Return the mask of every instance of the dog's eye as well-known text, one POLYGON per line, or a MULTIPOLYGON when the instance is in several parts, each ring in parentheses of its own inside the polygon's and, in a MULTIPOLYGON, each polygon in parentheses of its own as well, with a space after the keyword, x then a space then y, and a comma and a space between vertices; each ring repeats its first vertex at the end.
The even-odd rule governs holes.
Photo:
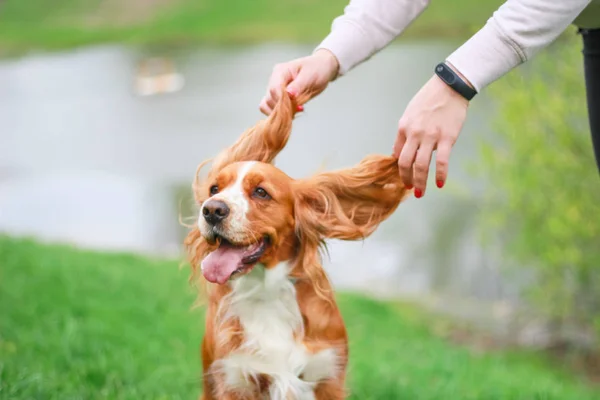
POLYGON ((209 191, 211 196, 217 194, 219 191, 219 189, 217 185, 214 185, 210 187, 209 191))
POLYGON ((260 187, 256 187, 253 193, 253 195, 256 197, 263 199, 269 199, 271 198, 269 194, 266 191, 266 190, 260 187))

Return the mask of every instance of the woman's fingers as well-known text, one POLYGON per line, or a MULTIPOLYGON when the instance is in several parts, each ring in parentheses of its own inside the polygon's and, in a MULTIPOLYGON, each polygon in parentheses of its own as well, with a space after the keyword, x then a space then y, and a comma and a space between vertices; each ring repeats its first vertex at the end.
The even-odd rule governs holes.
POLYGON ((436 158, 436 186, 441 189, 445 184, 448 174, 448 169, 451 150, 453 145, 452 140, 448 139, 446 140, 441 140, 437 147, 436 158))
POLYGON ((266 95, 261 101, 259 108, 262 113, 268 116, 272 112, 273 106, 273 102, 269 100, 269 99, 266 95))
POLYGON ((420 198, 425 194, 430 163, 435 145, 435 141, 423 141, 419 147, 417 153, 414 164, 414 175, 413 179, 415 188, 414 193, 415 197, 420 198))
POLYGON ((398 164, 400 175, 406 187, 411 190, 414 185, 413 182, 413 165, 419 145, 417 141, 413 139, 408 139, 401 150, 400 155, 398 160, 398 164))

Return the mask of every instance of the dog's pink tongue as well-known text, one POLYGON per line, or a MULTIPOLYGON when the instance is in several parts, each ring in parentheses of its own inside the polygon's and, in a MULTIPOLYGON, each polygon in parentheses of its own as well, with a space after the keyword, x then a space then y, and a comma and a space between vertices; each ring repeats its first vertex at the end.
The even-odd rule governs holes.
POLYGON ((244 255, 245 249, 226 246, 221 246, 207 255, 203 261, 201 266, 203 275, 209 282, 221 284, 226 283, 235 270, 242 265, 242 259, 244 255))

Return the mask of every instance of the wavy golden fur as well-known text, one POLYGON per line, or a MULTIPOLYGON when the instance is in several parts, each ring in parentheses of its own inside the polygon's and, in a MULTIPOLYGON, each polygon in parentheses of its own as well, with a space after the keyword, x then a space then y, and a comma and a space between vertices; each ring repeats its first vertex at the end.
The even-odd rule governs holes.
MULTIPOLYGON (((215 159, 202 162, 197 168, 195 178, 192 185, 192 190, 197 204, 201 205, 207 197, 209 183, 224 167, 235 162, 246 161, 257 161, 271 163, 288 142, 291 132, 292 122, 298 102, 287 96, 282 96, 281 100, 267 119, 261 121, 256 125, 244 132, 234 144, 220 153, 215 159), (202 179, 200 175, 203 168, 212 161, 211 168, 206 178, 202 179)), ((188 260, 192 268, 192 279, 197 277, 197 269, 204 257, 210 252, 211 248, 203 238, 198 228, 194 227, 189 233, 184 241, 184 245, 188 252, 188 260)))
MULTIPOLYGON (((363 239, 370 235, 382 221, 392 214, 408 193, 400 177, 396 159, 392 156, 369 155, 355 167, 317 174, 309 178, 296 181, 295 188, 297 194, 296 209, 297 233, 302 240, 320 244, 326 239, 333 238, 345 240, 363 239)), ((284 94, 269 117, 243 133, 233 145, 223 151, 214 160, 207 160, 199 165, 192 187, 196 202, 200 205, 207 197, 207 186, 213 176, 229 164, 241 161, 257 161, 271 163, 288 142, 297 105, 303 103, 302 99, 295 100, 284 94), (206 179, 201 179, 200 170, 212 161, 211 168, 206 179)), ((184 244, 187 249, 194 276, 201 261, 210 250, 197 228, 193 228, 185 239, 184 244)))
MULTIPOLYGON (((293 180, 287 176, 293 200, 293 228, 276 239, 287 243, 279 261, 289 261, 293 267, 291 273, 297 280, 296 288, 299 307, 305 322, 304 331, 298 335, 307 348, 316 351, 320 348, 337 347, 341 358, 342 369, 337 380, 319 384, 315 390, 315 398, 320 399, 343 399, 346 394, 344 387, 345 371, 347 360, 347 340, 345 328, 334 298, 329 281, 321 264, 319 249, 324 246, 326 239, 359 240, 368 237, 382 221, 392 214, 408 193, 400 178, 396 159, 390 156, 372 155, 367 157, 354 167, 328 172, 319 173, 305 179, 293 180)), ((291 133, 292 123, 297 105, 303 103, 289 97, 284 90, 283 95, 270 116, 245 132, 234 144, 220 153, 212 162, 206 177, 202 178, 200 172, 211 160, 206 161, 199 166, 192 186, 196 202, 200 205, 209 197, 209 185, 227 165, 241 161, 258 161, 271 164, 287 143, 291 133)), ((216 285, 209 293, 206 334, 203 340, 202 351, 204 374, 205 399, 212 399, 213 392, 220 398, 228 398, 226 388, 207 373, 214 361, 237 349, 243 341, 243 334, 234 320, 228 331, 215 332, 219 324, 218 305, 230 289, 216 285)), ((192 271, 191 278, 194 282, 204 281, 199 273, 200 263, 213 248, 203 237, 198 228, 193 227, 184 241, 192 271)))

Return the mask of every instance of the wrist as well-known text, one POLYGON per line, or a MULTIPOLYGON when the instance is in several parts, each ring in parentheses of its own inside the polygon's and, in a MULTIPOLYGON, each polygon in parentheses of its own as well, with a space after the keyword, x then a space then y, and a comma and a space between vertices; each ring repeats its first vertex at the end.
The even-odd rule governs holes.
POLYGON ((448 61, 446 61, 446 65, 456 73, 470 88, 475 89, 475 88, 471 82, 452 64, 448 61))
POLYGON ((445 84, 449 90, 453 90, 457 94, 464 98, 465 100, 470 101, 477 93, 472 84, 459 72, 452 66, 451 66, 446 62, 441 62, 435 68, 435 74, 439 80, 445 84))
POLYGON ((318 62, 325 66, 327 72, 328 80, 332 81, 338 76, 339 70, 339 62, 336 56, 330 51, 324 48, 319 48, 313 55, 318 62))
POLYGON ((430 79, 429 83, 435 88, 434 91, 439 95, 437 95, 440 99, 444 99, 445 101, 449 101, 464 104, 468 107, 470 103, 467 99, 460 94, 451 87, 446 84, 438 75, 434 74, 430 79))

